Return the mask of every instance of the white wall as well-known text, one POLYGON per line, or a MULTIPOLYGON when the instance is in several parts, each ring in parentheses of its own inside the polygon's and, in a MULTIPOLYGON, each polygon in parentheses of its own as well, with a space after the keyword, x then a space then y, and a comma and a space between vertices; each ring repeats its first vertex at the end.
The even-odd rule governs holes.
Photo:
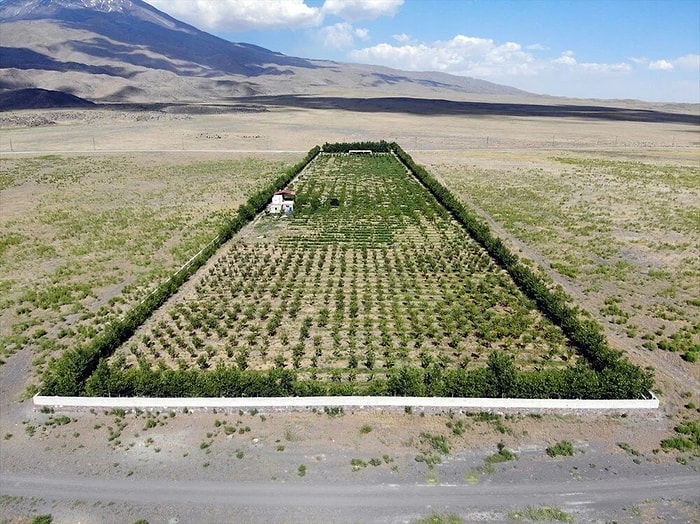
POLYGON ((49 407, 68 410, 90 408, 156 409, 210 409, 214 408, 229 409, 258 408, 277 409, 302 409, 315 407, 382 408, 403 408, 407 406, 418 408, 435 408, 481 410, 520 410, 524 411, 551 410, 577 411, 582 410, 645 410, 658 409, 659 400, 652 393, 650 399, 634 400, 522 399, 487 398, 392 397, 288 397, 262 398, 168 398, 120 397, 62 397, 34 396, 34 408, 49 407))

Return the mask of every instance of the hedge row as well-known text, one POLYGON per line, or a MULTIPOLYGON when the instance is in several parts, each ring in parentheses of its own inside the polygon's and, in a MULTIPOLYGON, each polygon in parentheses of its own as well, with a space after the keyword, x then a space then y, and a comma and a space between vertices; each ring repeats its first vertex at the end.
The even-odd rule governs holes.
POLYGON ((467 371, 463 369, 443 369, 436 363, 425 369, 413 367, 392 368, 385 379, 375 379, 368 383, 299 380, 295 370, 281 369, 266 371, 241 370, 221 363, 214 369, 205 371, 193 368, 185 370, 155 370, 147 366, 126 369, 118 363, 109 365, 103 360, 86 384, 86 393, 91 396, 198 397, 235 397, 325 396, 354 395, 401 396, 478 397, 482 398, 503 397, 517 398, 608 399, 638 398, 649 391, 646 382, 634 382, 618 368, 597 372, 585 365, 558 370, 534 371, 518 371, 509 356, 502 352, 494 352, 487 367, 467 371))
POLYGON ((375 153, 388 153, 392 151, 393 144, 385 141, 381 141, 379 142, 363 142, 341 143, 325 143, 322 147, 322 151, 325 153, 347 153, 352 150, 370 150, 375 153))
POLYGON ((320 151, 320 147, 316 146, 308 152, 305 158, 271 183, 251 196, 246 203, 240 206, 235 215, 220 229, 218 236, 193 258, 188 264, 159 286, 138 305, 131 310, 121 319, 111 323, 95 338, 89 344, 66 352, 58 359, 51 362, 44 373, 41 391, 43 395, 73 396, 82 394, 85 380, 96 370, 101 360, 108 357, 123 343, 171 296, 226 242, 263 209, 277 190, 284 187, 314 159, 320 151))

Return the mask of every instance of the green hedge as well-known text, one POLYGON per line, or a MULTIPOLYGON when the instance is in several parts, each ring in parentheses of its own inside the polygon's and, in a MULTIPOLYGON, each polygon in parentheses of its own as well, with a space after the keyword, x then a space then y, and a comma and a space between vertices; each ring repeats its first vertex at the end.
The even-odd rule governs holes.
POLYGON ((211 370, 189 369, 185 370, 153 369, 146 365, 126 369, 118 362, 109 365, 103 359, 86 383, 85 393, 90 396, 200 397, 251 397, 373 395, 379 396, 502 397, 520 398, 605 399, 639 398, 648 392, 646 380, 632 381, 627 370, 614 368, 597 372, 585 365, 557 370, 533 371, 518 371, 507 354, 496 351, 490 357, 488 366, 472 370, 442 368, 436 363, 425 369, 414 367, 400 367, 390 370, 386 380, 376 379, 369 383, 300 380, 296 371, 284 369, 265 371, 243 370, 222 364, 211 370))
POLYGON ((183 268, 159 286, 142 302, 127 313, 123 318, 107 325, 103 331, 87 345, 66 352, 58 359, 50 363, 42 378, 41 392, 45 395, 74 396, 82 394, 85 380, 95 371, 101 360, 107 358, 123 343, 171 296, 226 242, 265 208, 275 191, 288 185, 320 152, 320 146, 315 146, 307 154, 303 160, 291 168, 266 187, 253 194, 246 203, 239 207, 236 214, 223 226, 214 240, 209 244, 183 268))
POLYGON ((388 153, 392 151, 393 144, 383 141, 378 142, 363 142, 341 143, 325 143, 322 147, 322 151, 325 153, 347 153, 352 150, 370 150, 375 153, 388 153))

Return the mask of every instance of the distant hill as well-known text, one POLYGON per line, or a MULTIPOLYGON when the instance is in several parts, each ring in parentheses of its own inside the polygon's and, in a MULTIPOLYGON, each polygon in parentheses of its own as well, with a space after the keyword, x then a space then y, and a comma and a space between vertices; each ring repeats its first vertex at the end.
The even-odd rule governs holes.
POLYGON ((42 109, 49 108, 82 108, 94 106, 94 103, 64 92, 47 90, 38 88, 25 88, 0 92, 0 110, 42 109))
POLYGON ((104 102, 150 102, 218 100, 230 97, 259 95, 298 94, 318 95, 363 90, 370 95, 395 94, 431 98, 451 94, 527 95, 524 91, 475 79, 436 73, 405 72, 379 67, 297 58, 249 44, 226 41, 175 19, 140 0, 4 0, 0 5, 0 90, 38 88, 69 93, 88 100, 104 102))

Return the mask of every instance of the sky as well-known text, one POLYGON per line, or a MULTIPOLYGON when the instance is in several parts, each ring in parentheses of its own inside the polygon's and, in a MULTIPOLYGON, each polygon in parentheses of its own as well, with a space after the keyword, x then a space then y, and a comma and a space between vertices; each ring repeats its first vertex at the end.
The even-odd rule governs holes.
POLYGON ((147 0, 150 4, 174 17, 227 40, 258 45, 290 56, 380 65, 411 71, 436 71, 486 80, 540 94, 570 97, 700 103, 700 0, 147 0))

